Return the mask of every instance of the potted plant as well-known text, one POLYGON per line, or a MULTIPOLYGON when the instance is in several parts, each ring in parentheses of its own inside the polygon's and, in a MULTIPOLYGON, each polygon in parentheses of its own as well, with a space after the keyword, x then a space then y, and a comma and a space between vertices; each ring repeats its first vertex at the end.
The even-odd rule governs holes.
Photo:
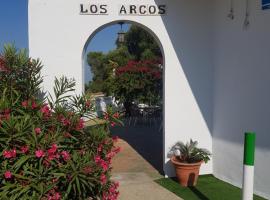
POLYGON ((198 143, 199 142, 191 140, 185 144, 182 142, 178 142, 172 147, 170 152, 173 156, 171 157, 171 161, 175 167, 175 172, 181 186, 187 187, 188 186, 196 186, 200 168, 200 167, 203 162, 207 163, 210 159, 210 157, 211 153, 206 149, 199 148, 197 147, 198 143))

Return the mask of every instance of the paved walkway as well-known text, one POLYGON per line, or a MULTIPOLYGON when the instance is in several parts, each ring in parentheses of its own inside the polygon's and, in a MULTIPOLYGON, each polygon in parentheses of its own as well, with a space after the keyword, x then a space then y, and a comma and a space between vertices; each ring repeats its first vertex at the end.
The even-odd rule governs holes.
POLYGON ((120 189, 119 187, 120 196, 119 200, 181 200, 181 199, 169 191, 159 185, 152 180, 147 174, 142 172, 137 172, 139 173, 118 173, 114 175, 114 179, 120 182, 120 189))
MULTIPOLYGON (((113 161, 113 179, 120 182, 120 186, 119 190, 120 192, 120 196, 119 200, 181 200, 181 199, 169 191, 154 182, 154 180, 162 177, 159 172, 125 141, 123 140, 119 140, 118 144, 116 144, 122 148, 122 152, 118 154, 113 161)), ((154 148, 153 147, 150 143, 150 148, 154 148)))

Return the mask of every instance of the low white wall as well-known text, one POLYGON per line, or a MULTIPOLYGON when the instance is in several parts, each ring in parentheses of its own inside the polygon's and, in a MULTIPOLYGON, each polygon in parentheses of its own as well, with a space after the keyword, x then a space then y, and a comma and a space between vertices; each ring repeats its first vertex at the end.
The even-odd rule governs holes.
POLYGON ((248 29, 243 29, 245 13, 245 0, 234 0, 235 20, 230 20, 226 17, 230 8, 229 1, 219 0, 215 0, 215 14, 213 18, 215 21, 215 34, 214 43, 215 47, 214 51, 215 77, 213 135, 214 175, 220 178, 241 187, 242 179, 243 147, 244 131, 255 131, 257 134, 257 142, 255 168, 255 192, 264 196, 270 199, 270 175, 269 171, 270 157, 270 137, 269 133, 270 129, 270 48, 270 42, 269 38, 270 34, 270 10, 262 11, 260 7, 261 1, 250 1, 250 25, 248 29))
MULTIPOLYGON (((199 1, 195 0, 147 0, 143 1, 139 0, 128 1, 124 0, 117 0, 111 1, 107 0, 95 0, 97 1, 83 0, 79 1, 75 0, 29 0, 29 43, 30 55, 33 57, 40 57, 44 65, 43 73, 44 79, 44 89, 48 91, 52 91, 52 84, 55 76, 65 75, 69 77, 74 77, 77 82, 76 92, 80 94, 83 90, 83 79, 82 56, 86 41, 99 27, 116 20, 128 20, 139 23, 151 30, 159 39, 164 51, 165 59, 165 95, 164 99, 165 103, 164 146, 164 170, 166 175, 173 176, 174 172, 166 156, 169 149, 177 140, 187 141, 191 138, 198 140, 201 146, 212 150, 212 137, 210 132, 212 125, 212 105, 213 65, 211 61, 211 40, 212 34, 210 30, 211 26, 211 21, 210 8, 212 1, 210 0, 199 1), (166 4, 168 8, 166 16, 119 16, 117 10, 119 4, 166 4), (108 4, 111 8, 108 15, 99 16, 91 15, 79 15, 79 3, 89 3, 108 4)), ((204 164, 200 173, 212 173, 212 161, 205 165, 204 164)))

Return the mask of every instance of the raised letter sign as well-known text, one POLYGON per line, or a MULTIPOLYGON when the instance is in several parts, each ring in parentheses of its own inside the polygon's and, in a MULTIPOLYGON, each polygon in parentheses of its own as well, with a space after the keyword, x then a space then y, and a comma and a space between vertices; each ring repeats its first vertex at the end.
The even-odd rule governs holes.
POLYGON ((108 15, 108 12, 107 5, 95 4, 80 4, 80 14, 83 15, 108 15))
POLYGON ((130 5, 126 4, 124 5, 120 5, 119 8, 119 15, 130 15, 139 16, 143 15, 152 16, 156 16, 165 15, 166 13, 166 5, 130 5))

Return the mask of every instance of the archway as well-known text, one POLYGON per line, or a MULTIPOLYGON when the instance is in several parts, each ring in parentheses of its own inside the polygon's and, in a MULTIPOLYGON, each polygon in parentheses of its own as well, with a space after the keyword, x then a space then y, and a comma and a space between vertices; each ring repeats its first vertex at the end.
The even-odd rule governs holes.
MULTIPOLYGON (((136 116, 129 118, 130 119, 125 118, 126 126, 129 131, 119 128, 114 131, 120 133, 120 137, 124 139, 131 146, 146 160, 160 173, 163 174, 163 166, 165 162, 164 147, 164 129, 163 125, 164 117, 164 92, 165 88, 164 69, 165 59, 164 50, 162 45, 157 35, 149 28, 137 22, 129 20, 117 20, 105 24, 96 29, 89 37, 85 43, 82 54, 83 80, 83 85, 87 84, 85 75, 87 68, 84 66, 87 66, 87 50, 92 41, 95 36, 103 30, 119 23, 123 23, 132 25, 136 26, 145 31, 151 36, 158 45, 161 55, 163 65, 162 66, 162 98, 161 113, 159 118, 146 117, 148 115, 144 115, 143 122, 147 122, 145 123, 143 128, 141 119, 136 116), (139 134, 134 136, 135 135, 131 133, 136 133, 136 130, 148 132, 147 138, 144 134, 144 140, 138 140, 138 137, 143 136, 139 134), (129 135, 125 134, 125 130, 131 134, 129 135), (150 127, 144 127, 146 124, 150 127), (154 138, 152 141, 150 137, 154 138), (150 149, 149 147, 154 147, 150 149)), ((140 111, 145 112, 150 106, 146 108, 139 108, 140 111)))

